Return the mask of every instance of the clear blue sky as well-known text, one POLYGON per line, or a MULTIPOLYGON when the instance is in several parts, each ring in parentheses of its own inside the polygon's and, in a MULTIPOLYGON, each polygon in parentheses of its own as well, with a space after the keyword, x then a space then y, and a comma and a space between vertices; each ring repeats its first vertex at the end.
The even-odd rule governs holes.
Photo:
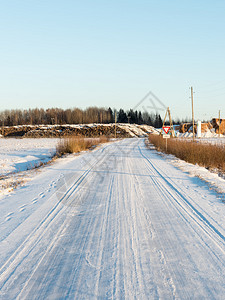
POLYGON ((183 118, 191 116, 190 86, 194 87, 195 118, 209 119, 218 115, 219 108, 225 118, 225 17, 225 0, 219 0, 145 0, 81 0, 9 0, 0 2, 0 31, 1 36, 0 59, 0 109, 44 107, 59 107, 63 108, 97 106, 128 109, 134 107, 145 95, 148 91, 152 91, 165 105, 170 107, 174 118, 178 117, 183 118))

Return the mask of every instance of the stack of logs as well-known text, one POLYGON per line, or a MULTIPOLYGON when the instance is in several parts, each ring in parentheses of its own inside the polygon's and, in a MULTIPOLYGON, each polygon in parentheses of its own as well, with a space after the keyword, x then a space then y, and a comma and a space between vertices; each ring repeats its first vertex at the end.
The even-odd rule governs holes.
MULTIPOLYGON (((211 122, 205 123, 201 123, 201 132, 203 133, 208 131, 214 129, 217 134, 219 134, 219 126, 220 128, 220 132, 221 134, 225 134, 225 119, 221 119, 219 124, 219 119, 214 118, 211 122)), ((180 125, 179 132, 182 133, 188 132, 192 132, 192 123, 184 123, 180 125)), ((196 134, 197 130, 197 125, 196 124, 194 129, 196 134)))
MULTIPOLYGON (((7 137, 19 137, 34 138, 65 137, 72 136, 89 137, 93 137, 106 136, 111 138, 115 136, 115 125, 102 125, 90 126, 86 125, 80 126, 60 125, 48 126, 42 125, 38 126, 32 126, 22 125, 20 126, 12 126, 8 127, 0 128, 0 135, 7 137)), ((117 137, 119 138, 130 137, 129 133, 123 129, 117 127, 116 132, 117 130, 117 137)))

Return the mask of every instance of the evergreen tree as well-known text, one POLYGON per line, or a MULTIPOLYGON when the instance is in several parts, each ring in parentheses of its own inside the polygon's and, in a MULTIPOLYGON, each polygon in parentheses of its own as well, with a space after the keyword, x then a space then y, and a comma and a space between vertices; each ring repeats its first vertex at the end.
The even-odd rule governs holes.
POLYGON ((132 124, 135 123, 136 119, 135 113, 131 108, 127 114, 130 118, 129 122, 132 124))
POLYGON ((122 108, 121 110, 120 108, 118 115, 118 123, 127 123, 128 121, 127 115, 122 108))
POLYGON ((144 123, 143 120, 141 111, 139 111, 138 114, 138 124, 140 125, 144 123))
POLYGON ((157 128, 161 128, 163 124, 160 114, 157 114, 156 112, 155 118, 154 127, 157 128))

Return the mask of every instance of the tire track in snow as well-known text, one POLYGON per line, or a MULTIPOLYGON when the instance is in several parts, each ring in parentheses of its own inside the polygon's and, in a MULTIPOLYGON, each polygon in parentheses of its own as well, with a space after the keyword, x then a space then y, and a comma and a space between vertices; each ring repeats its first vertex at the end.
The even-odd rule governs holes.
MULTIPOLYGON (((215 270, 222 274, 225 266, 224 261, 221 255, 223 253, 224 255, 224 247, 220 244, 218 244, 218 237, 213 235, 208 230, 208 225, 197 216, 190 207, 183 204, 183 200, 187 198, 180 191, 179 194, 175 193, 171 186, 174 182, 170 179, 166 179, 166 174, 153 163, 150 159, 143 155, 146 164, 149 168, 150 173, 152 174, 151 179, 155 186, 157 191, 162 195, 162 199, 167 210, 171 212, 171 217, 173 217, 174 211, 174 208, 181 217, 187 225, 189 227, 190 227, 195 234, 198 239, 201 243, 200 245, 196 245, 196 248, 199 248, 199 253, 207 251, 215 270), (213 250, 212 245, 210 247, 209 241, 213 241, 214 245, 221 251, 219 256, 217 251, 213 250), (204 232, 209 239, 204 238, 200 232, 204 232), (172 182, 168 185, 167 182, 169 180, 172 182)), ((179 238, 187 235, 188 230, 180 234, 175 237, 180 240, 180 244, 179 248, 183 248, 182 252, 186 253, 184 257, 188 257, 188 260, 190 260, 189 265, 194 267, 197 271, 199 267, 199 263, 192 258, 193 254, 193 248, 190 253, 183 244, 183 239, 179 238)), ((208 297, 213 298, 214 295, 208 285, 208 283, 199 273, 198 277, 202 279, 199 281, 203 284, 204 288, 207 292, 208 297)), ((179 278, 180 281, 183 276, 179 269, 177 269, 172 277, 179 278), (180 273, 179 277, 178 276, 179 272, 180 273)), ((183 280, 183 287, 185 287, 185 277, 183 280)), ((160 220, 166 220, 166 216, 160 220)), ((166 246, 165 245, 165 240, 162 245, 166 246)), ((164 226, 166 229, 166 221, 164 226)), ((165 258, 166 262, 169 259, 165 258)), ((189 296, 185 295, 184 298, 189 296)), ((185 289, 182 290, 185 292, 185 289)))
MULTIPOLYGON (((48 286, 56 285, 55 284, 59 278, 62 282, 63 278, 59 277, 62 266, 59 262, 63 259, 68 266, 67 255, 69 259, 71 257, 65 253, 66 257, 64 258, 61 257, 62 253, 62 248, 58 247, 58 245, 48 249, 45 254, 43 258, 43 264, 42 261, 36 270, 35 268, 31 278, 33 285, 29 287, 26 291, 26 297, 32 297, 33 291, 38 289, 40 284, 43 288, 39 292, 37 297, 34 299, 39 299, 39 297, 43 299, 50 297, 48 289, 48 286), (47 259, 48 263, 41 272, 41 273, 46 274, 40 278, 40 270, 44 264, 47 259), (56 269, 54 268, 55 264, 58 266, 56 269)), ((64 227, 63 231, 59 233, 59 241, 56 242, 60 241, 62 237, 66 236, 67 232, 67 229, 70 225, 72 216, 70 212, 71 210, 73 213, 73 207, 67 206, 67 217, 64 223, 64 227)), ((84 245, 85 241, 81 240, 79 245, 77 245, 80 250, 84 249, 84 245)), ((86 225, 88 231, 91 227, 91 219, 86 225)), ((81 223, 77 230, 79 231, 80 228, 84 228, 85 224, 81 223)), ((68 278, 67 282, 67 286, 71 286, 70 279, 68 278)), ((71 196, 70 202, 75 199, 71 196)), ((79 218, 79 213, 75 216, 79 218)), ((70 275, 72 278, 72 271, 70 275)), ((79 260, 81 261, 81 257, 79 260)), ((62 246, 63 248, 63 241, 62 246)))
POLYGON ((97 262, 98 270, 96 278, 95 292, 94 293, 95 295, 99 295, 99 286, 102 274, 102 269, 101 269, 104 265, 103 257, 103 253, 106 243, 106 236, 108 228, 109 217, 110 213, 110 209, 112 198, 112 194, 114 183, 114 177, 112 177, 109 186, 109 190, 108 195, 106 198, 106 203, 104 217, 102 223, 99 240, 100 240, 98 252, 98 258, 97 262))
MULTIPOLYGON (((65 297, 73 297, 74 290, 73 289, 73 282, 76 278, 76 273, 82 269, 84 249, 88 249, 91 239, 92 241, 92 236, 94 233, 95 226, 94 225, 95 217, 94 213, 96 212, 93 209, 92 217, 86 223, 84 219, 77 230, 77 231, 81 230, 83 231, 85 230, 84 234, 85 238, 81 239, 79 245, 74 245, 76 248, 77 246, 80 251, 80 257, 76 259, 77 261, 76 265, 70 275, 70 279, 68 279, 67 285, 71 287, 67 290, 67 296, 65 297)), ((52 279, 54 282, 57 275, 56 273, 54 277, 50 275, 48 269, 49 271, 54 263, 53 262, 54 261, 58 260, 55 258, 47 269, 46 269, 44 273, 46 274, 41 280, 41 282, 39 278, 38 282, 43 286, 46 286, 49 281, 49 277, 53 278, 55 279, 52 279)), ((47 293, 49 292, 44 289, 38 295, 44 298, 48 297, 47 293)), ((77 281, 76 279, 76 287, 77 285, 79 291, 79 283, 82 279, 82 272, 79 272, 79 277, 77 281)), ((72 196, 70 194, 70 197, 68 197, 68 203, 70 203, 74 201, 72 196)), ((26 296, 32 296, 32 293, 26 292, 26 296)), ((44 256, 50 255, 49 251, 46 251, 46 255, 44 256)), ((99 181, 101 181, 101 177, 97 177, 99 181)), ((81 189, 82 193, 86 189, 81 189)), ((66 220, 64 223, 66 224, 69 220, 66 220)), ((94 173, 92 172, 91 174, 93 178, 94 173)), ((39 266, 35 269, 35 273, 39 266)), ((90 207, 92 203, 90 202, 89 208, 90 207)), ((70 205, 68 205, 68 208, 70 208, 70 205)), ((88 212, 91 209, 87 209, 88 212)), ((33 290, 36 287, 32 287, 33 290)), ((71 210, 73 206, 72 204, 71 208, 71 210)), ((94 171, 93 168, 92 171, 94 171)), ((83 183, 86 184, 86 182, 83 183)), ((85 195, 82 196, 85 197, 85 195)), ((27 289, 30 290, 30 288, 27 289)), ((68 224, 67 227, 69 226, 68 224)))
MULTIPOLYGON (((164 193, 168 193, 185 213, 203 230, 214 242, 220 249, 224 254, 225 252, 224 248, 225 244, 225 236, 206 218, 195 206, 191 204, 190 200, 187 195, 183 195, 183 193, 179 190, 178 186, 175 186, 175 183, 166 178, 167 177, 162 170, 159 171, 157 167, 143 154, 140 147, 139 146, 139 150, 141 154, 145 159, 151 166, 159 177, 166 183, 166 186, 157 182, 158 187, 162 190, 164 189, 164 193), (189 209, 189 212, 182 204, 184 201, 186 205, 189 209), (183 200, 182 201, 182 202, 178 201, 177 199, 183 200), (215 236, 216 234, 217 238, 216 240, 215 236), (222 243, 222 248, 221 246, 222 243)), ((156 184, 156 179, 155 182, 156 184)))
MULTIPOLYGON (((146 250, 144 250, 140 246, 143 242, 149 245, 148 242, 154 235, 146 222, 146 218, 142 215, 144 214, 139 202, 140 198, 140 194, 137 189, 135 171, 134 173, 133 165, 134 153, 128 152, 127 154, 123 152, 123 159, 122 170, 117 170, 118 175, 117 178, 117 184, 115 187, 115 192, 118 191, 117 202, 117 221, 116 223, 118 227, 117 240, 117 246, 115 252, 115 269, 113 277, 115 280, 112 286, 112 294, 116 299, 121 298, 125 299, 144 298, 151 298, 154 294, 157 298, 157 290, 154 285, 151 275, 150 259, 146 254, 146 250)), ((132 145, 136 148, 139 141, 134 141, 132 145)))
MULTIPOLYGON (((68 205, 66 208, 66 217, 59 229, 54 235, 56 236, 49 246, 41 260, 33 272, 30 276, 29 282, 26 283, 26 287, 24 289, 24 294, 22 294, 22 298, 30 298, 34 299, 33 290, 37 290, 40 285, 44 287, 54 285, 59 275, 61 270, 61 265, 59 269, 55 268, 55 264, 59 265, 58 264, 62 258, 61 247, 56 247, 56 244, 60 242, 58 241, 67 234, 67 230, 71 223, 71 219, 75 216, 79 216, 79 212, 76 210, 74 215, 74 205, 68 205), (41 269, 43 268, 42 265, 44 265, 44 269, 43 269, 41 273, 45 275, 40 278, 38 277, 41 269), (46 259, 49 262, 46 266, 46 259), (53 269, 54 273, 51 273, 53 269)), ((38 294, 37 299, 41 298, 45 299, 52 296, 48 294, 48 289, 43 288, 38 294)), ((67 199, 69 203, 76 202, 76 193, 74 193, 67 199)), ((87 181, 82 181, 81 185, 87 185, 87 181)), ((92 172, 87 175, 93 177, 92 172)), ((78 248, 81 249, 81 243, 78 248)), ((81 189, 82 192, 86 190, 81 189)), ((85 197, 85 194, 82 196, 85 197)), ((90 230, 90 227, 87 228, 90 230)), ((81 227, 85 225, 83 224, 81 227)))
MULTIPOLYGON (((135 213, 132 215, 136 218, 136 226, 133 227, 139 229, 135 234, 137 243, 137 249, 139 250, 136 256, 139 260, 137 262, 139 269, 139 277, 142 277, 142 284, 139 286, 145 286, 146 294, 141 295, 147 299, 150 298, 166 298, 168 299, 175 298, 176 292, 176 288, 171 275, 166 265, 166 261, 162 258, 164 257, 162 250, 157 249, 162 249, 158 243, 156 246, 157 240, 157 235, 149 216, 148 211, 148 205, 146 202, 146 194, 143 195, 140 185, 140 176, 136 175, 131 176, 134 180, 133 185, 135 192, 132 192, 137 196, 138 201, 133 201, 132 204, 135 205, 135 213), (139 247, 140 241, 145 242, 149 253, 149 255, 143 253, 143 249, 139 247), (157 282, 157 278, 161 277, 164 281, 163 285, 159 285, 157 282), (157 269, 155 266, 155 261, 159 262, 157 269), (148 265, 148 269, 143 270, 143 266, 145 266, 148 265)), ((146 169, 142 165, 143 163, 138 160, 138 165, 139 169, 146 169)), ((133 168, 130 168, 130 174, 135 168, 133 164, 133 168)))
POLYGON ((83 173, 72 185, 63 196, 57 203, 48 213, 42 220, 32 231, 25 239, 22 243, 4 264, 0 269, 0 291, 17 269, 29 255, 42 239, 47 231, 54 221, 57 222, 56 218, 66 210, 65 206, 60 205, 64 200, 68 201, 83 181, 91 171, 99 162, 99 161, 103 160, 106 154, 94 161, 92 165, 86 170, 83 173))
MULTIPOLYGON (((104 247, 107 242, 106 235, 111 232, 108 228, 109 224, 109 215, 112 213, 110 207, 113 183, 114 183, 114 178, 109 172, 107 164, 103 162, 102 166, 98 166, 94 172, 104 172, 105 176, 103 177, 97 177, 99 178, 95 185, 98 190, 104 190, 105 194, 107 189, 108 197, 103 194, 99 201, 103 201, 103 210, 100 216, 91 215, 92 223, 90 227, 82 233, 85 241, 81 253, 86 253, 85 258, 85 266, 83 255, 78 261, 74 269, 73 280, 70 284, 71 288, 65 297, 71 297, 76 298, 82 295, 83 285, 83 281, 85 280, 87 269, 86 271, 87 265, 91 268, 91 272, 95 274, 95 280, 96 284, 91 283, 90 289, 94 291, 94 294, 97 298, 97 295, 102 295, 103 291, 99 288, 100 286, 100 282, 104 276, 102 274, 107 266, 104 265, 105 259, 103 256, 104 247), (73 288, 76 281, 76 292, 73 291, 73 288), (95 240, 95 244, 93 250, 93 244, 95 240), (105 174, 105 167, 107 172, 105 174)), ((113 162, 115 165, 113 167, 118 163, 117 158, 113 162)), ((110 156, 114 156, 115 149, 114 149, 110 156)))
MULTIPOLYGON (((206 240, 205 233, 201 238, 201 229, 198 223, 205 225, 201 220, 194 221, 187 213, 194 217, 192 209, 185 204, 180 196, 164 181, 141 153, 138 147, 140 140, 132 139, 120 142, 119 146, 111 145, 108 153, 101 152, 102 159, 94 159, 95 165, 77 187, 72 188, 73 184, 68 184, 65 199, 61 203, 66 210, 60 212, 36 233, 38 240, 28 240, 26 246, 30 247, 30 251, 19 266, 15 260, 15 272, 5 284, 1 295, 11 295, 7 298, 30 299, 167 299, 213 298, 221 296, 224 290, 223 283, 217 283, 215 277, 208 278, 208 273, 217 276, 221 282, 223 278, 222 262, 216 259, 212 260, 209 245, 207 250, 205 244, 206 240), (201 263, 197 261, 201 256, 195 253, 201 250, 203 255, 201 263), (190 246, 192 240, 197 243, 196 247, 190 246), (76 198, 78 192, 81 199, 76 198)), ((157 162, 152 162, 159 173, 163 176, 157 162)), ((214 247, 219 256, 219 248, 214 247)))

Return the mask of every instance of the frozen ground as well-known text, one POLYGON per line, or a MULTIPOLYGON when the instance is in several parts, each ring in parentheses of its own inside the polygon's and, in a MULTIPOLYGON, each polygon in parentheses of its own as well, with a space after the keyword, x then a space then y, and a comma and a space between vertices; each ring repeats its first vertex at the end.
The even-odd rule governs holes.
POLYGON ((34 139, 6 138, 8 139, 0 138, 0 176, 9 174, 10 173, 18 173, 16 172, 27 170, 46 162, 52 158, 55 153, 55 149, 58 139, 34 139))
POLYGON ((78 156, 71 155, 43 168, 24 186, 0 198, 0 299, 224 299, 225 291, 225 206, 214 190, 198 178, 191 176, 172 165, 170 161, 145 147, 144 140, 133 138, 103 145, 95 150, 78 156))

